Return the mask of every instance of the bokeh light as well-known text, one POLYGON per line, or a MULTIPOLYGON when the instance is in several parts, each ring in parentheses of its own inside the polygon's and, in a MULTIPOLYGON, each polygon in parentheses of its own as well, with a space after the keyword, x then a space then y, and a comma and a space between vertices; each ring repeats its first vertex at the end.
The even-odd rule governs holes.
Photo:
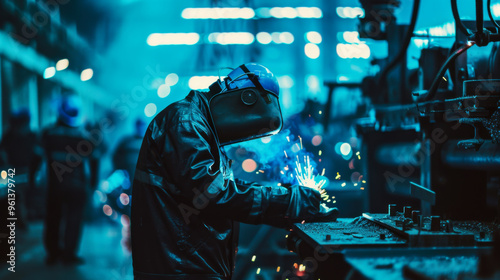
POLYGON ((56 72, 56 68, 54 67, 49 67, 44 70, 43 78, 46 79, 52 78, 55 74, 56 72))
POLYGON ((164 98, 168 96, 170 93, 170 86, 166 85, 167 84, 163 84, 158 87, 157 93, 160 98, 164 98))
POLYGON ((155 104, 154 103, 150 103, 145 106, 144 112, 147 117, 151 117, 156 114, 157 108, 155 104))
POLYGON ((172 86, 178 83, 179 79, 179 76, 175 73, 169 73, 165 79, 165 84, 168 86, 172 86))
POLYGON ((344 156, 348 156, 351 151, 351 147, 349 143, 343 143, 340 147, 340 153, 344 156))
POLYGON ((252 159, 247 159, 242 162, 242 167, 244 171, 249 173, 254 172, 257 168, 257 163, 252 159))
POLYGON ((306 40, 311 43, 318 44, 320 44, 322 42, 322 38, 321 34, 315 31, 310 31, 305 34, 306 36, 306 40))
POLYGON ((67 59, 63 59, 59 60, 56 64, 56 69, 57 71, 61 71, 67 69, 69 65, 69 60, 67 59))
POLYGON ((319 146, 322 142, 323 141, 322 136, 318 135, 315 135, 312 139, 312 144, 315 146, 319 146))
POLYGON ((261 142, 265 144, 269 143, 270 141, 271 143, 271 137, 269 136, 267 137, 265 137, 261 138, 261 142))
POLYGON ((93 76, 93 70, 90 68, 88 68, 86 69, 81 72, 81 79, 82 81, 86 81, 90 80, 93 76))
POLYGON ((258 32, 256 36, 257 41, 262 44, 267 44, 271 43, 272 39, 271 35, 267 32, 258 32))
POLYGON ((304 49, 306 56, 312 59, 316 59, 318 58, 320 54, 320 50, 318 46, 315 44, 311 43, 307 43, 304 49))
POLYGON ((120 196, 120 200, 121 204, 125 205, 125 206, 129 204, 130 200, 129 196, 125 193, 121 193, 120 196))
POLYGON ((113 210, 112 209, 109 205, 105 204, 103 207, 103 211, 105 215, 110 216, 113 214, 113 210))

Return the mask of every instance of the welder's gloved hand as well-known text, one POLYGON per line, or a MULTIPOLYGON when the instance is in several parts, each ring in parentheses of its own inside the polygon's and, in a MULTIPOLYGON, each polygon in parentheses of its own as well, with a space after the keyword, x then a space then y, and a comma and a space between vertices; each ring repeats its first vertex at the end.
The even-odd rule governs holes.
POLYGON ((336 207, 330 208, 329 208, 322 204, 320 207, 320 213, 311 219, 305 221, 308 222, 323 222, 336 221, 338 217, 339 213, 339 211, 336 207))
POLYGON ((328 209, 321 205, 321 195, 319 191, 314 189, 297 185, 289 185, 290 195, 290 202, 287 211, 287 215, 292 222, 301 222, 304 220, 307 222, 311 222, 336 221, 339 212, 337 208, 332 208, 328 209))

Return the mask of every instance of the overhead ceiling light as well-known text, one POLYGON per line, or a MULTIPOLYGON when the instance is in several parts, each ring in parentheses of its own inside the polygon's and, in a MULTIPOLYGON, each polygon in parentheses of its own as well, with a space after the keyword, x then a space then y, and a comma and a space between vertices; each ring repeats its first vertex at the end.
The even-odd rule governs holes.
POLYGON ((151 46, 168 45, 193 45, 199 42, 200 37, 198 33, 153 33, 148 36, 147 40, 147 44, 151 46))

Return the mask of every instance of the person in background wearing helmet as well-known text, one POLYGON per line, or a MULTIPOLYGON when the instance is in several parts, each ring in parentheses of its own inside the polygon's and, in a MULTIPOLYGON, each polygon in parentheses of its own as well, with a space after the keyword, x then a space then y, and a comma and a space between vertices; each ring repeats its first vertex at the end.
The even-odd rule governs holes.
POLYGON ((287 187, 266 186, 233 178, 230 161, 222 148, 226 145, 279 133, 283 123, 279 102, 279 86, 275 77, 265 66, 249 63, 235 69, 222 81, 217 81, 209 87, 209 91, 191 91, 186 98, 170 105, 159 113, 150 123, 145 134, 136 168, 132 191, 132 211, 131 218, 133 267, 135 279, 230 279, 233 271, 238 238, 238 222, 254 224, 265 224, 285 228, 296 222, 309 221, 335 220, 338 214, 337 208, 327 209, 320 206, 320 194, 316 189, 295 185, 287 187))
POLYGON ((35 150, 38 145, 36 136, 30 127, 31 113, 26 109, 22 109, 13 113, 10 119, 9 127, 2 139, 0 143, 0 151, 6 155, 6 166, 10 168, 15 168, 16 172, 16 224, 17 228, 24 229, 28 228, 27 220, 29 215, 28 214, 27 194, 29 193, 29 178, 34 161, 35 150))
POLYGON ((44 243, 47 254, 46 264, 51 265, 61 260, 66 265, 80 264, 84 261, 77 254, 81 236, 84 210, 88 196, 90 175, 89 161, 93 148, 86 135, 82 120, 81 101, 77 95, 67 95, 62 97, 58 110, 58 118, 56 124, 44 130, 42 134, 41 145, 44 152, 43 158, 47 161, 48 174, 47 179, 47 194, 44 235, 44 243))

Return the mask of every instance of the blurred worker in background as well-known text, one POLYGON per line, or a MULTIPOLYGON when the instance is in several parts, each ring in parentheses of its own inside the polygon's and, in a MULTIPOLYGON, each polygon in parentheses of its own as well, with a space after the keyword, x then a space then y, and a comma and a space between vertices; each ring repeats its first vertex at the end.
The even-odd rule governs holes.
POLYGON ((117 146, 113 155, 113 163, 114 169, 121 169, 127 171, 130 181, 132 182, 135 169, 144 134, 146 130, 146 125, 145 121, 138 117, 134 126, 134 134, 124 137, 117 146))
MULTIPOLYGON (((131 196, 131 188, 129 187, 132 183, 137 162, 142 142, 146 129, 146 122, 140 118, 137 118, 134 124, 134 131, 131 135, 123 137, 117 146, 113 155, 113 165, 114 169, 123 171, 127 173, 126 180, 118 190, 117 194, 121 195, 124 193, 131 196)), ((121 243, 130 254, 131 250, 130 225, 122 223, 122 239, 121 243)), ((124 206, 121 210, 122 210, 128 218, 130 215, 130 208, 124 206)), ((113 195, 114 190, 109 196, 113 195)))
POLYGON ((27 214, 26 197, 29 186, 29 176, 34 160, 35 150, 37 146, 37 138, 35 133, 31 131, 30 126, 31 115, 27 109, 22 109, 13 113, 11 117, 9 127, 0 144, 0 149, 5 156, 6 166, 9 168, 15 168, 16 180, 15 194, 16 196, 16 224, 19 229, 27 229, 27 214))
POLYGON ((158 114, 149 125, 143 141, 134 178, 132 202, 132 253, 135 279, 230 279, 233 271, 238 238, 238 222, 257 224, 267 224, 289 229, 292 223, 303 221, 336 220, 338 209, 326 209, 320 205, 321 195, 317 189, 294 185, 286 187, 267 186, 235 179, 231 169, 232 160, 228 159, 222 146, 279 133, 283 123, 279 102, 279 86, 275 77, 265 66, 249 63, 235 68, 224 80, 213 83, 207 92, 191 91, 186 98, 169 106, 158 114))
POLYGON ((91 173, 89 161, 94 147, 87 137, 88 135, 83 127, 81 107, 81 101, 77 95, 67 95, 62 98, 58 108, 58 119, 55 125, 44 130, 42 134, 41 144, 44 151, 44 157, 47 162, 48 176, 47 181, 48 188, 47 193, 45 222, 44 243, 47 253, 46 263, 50 265, 60 260, 65 264, 80 264, 84 260, 77 256, 77 252, 81 236, 84 211, 89 194, 91 173))

